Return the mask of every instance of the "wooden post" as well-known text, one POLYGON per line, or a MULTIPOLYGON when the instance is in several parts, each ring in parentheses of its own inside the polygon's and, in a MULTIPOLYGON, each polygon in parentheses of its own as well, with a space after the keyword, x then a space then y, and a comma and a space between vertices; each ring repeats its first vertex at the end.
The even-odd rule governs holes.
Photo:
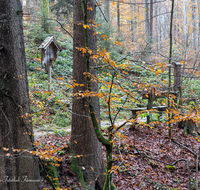
MULTIPOLYGON (((174 67, 174 91, 179 91, 180 101, 179 100, 179 105, 182 105, 182 87, 181 72, 181 68, 182 64, 179 62, 175 63, 173 63, 174 67)), ((176 98, 176 104, 177 102, 177 96, 176 98)))
POLYGON ((51 92, 52 86, 51 73, 51 69, 52 65, 50 60, 48 66, 48 91, 51 92))
MULTIPOLYGON (((148 110, 152 109, 153 105, 154 95, 154 91, 153 93, 151 89, 150 92, 147 94, 149 95, 148 100, 147 110, 148 110)), ((150 117, 148 114, 147 119, 147 124, 151 123, 150 122, 150 117)))

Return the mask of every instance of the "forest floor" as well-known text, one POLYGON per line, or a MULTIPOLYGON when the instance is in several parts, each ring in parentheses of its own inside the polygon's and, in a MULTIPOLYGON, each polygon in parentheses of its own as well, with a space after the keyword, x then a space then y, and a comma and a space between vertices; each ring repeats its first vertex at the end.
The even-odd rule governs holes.
MULTIPOLYGON (((179 189, 182 190, 191 189, 196 189, 196 179, 200 180, 200 173, 198 172, 199 168, 196 171, 196 158, 200 147, 199 138, 188 134, 187 136, 182 129, 179 129, 175 126, 172 127, 172 140, 169 140, 168 135, 168 130, 166 125, 161 123, 153 127, 149 127, 144 125, 137 125, 134 130, 130 130, 130 126, 124 127, 118 135, 118 138, 114 138, 113 158, 115 162, 113 164, 113 180, 118 190, 149 190, 154 189, 165 190, 163 189, 175 190, 179 189), (173 162, 175 166, 171 166, 173 162), (120 139, 120 145, 118 140, 118 139, 120 139)), ((60 187, 64 189, 82 189, 81 185, 77 179, 76 175, 70 170, 70 149, 69 145, 70 139, 70 131, 67 135, 63 136, 53 134, 49 134, 41 136, 35 140, 41 145, 37 146, 40 151, 51 150, 51 155, 57 158, 60 165, 58 168, 59 174, 60 187)), ((50 189, 44 180, 42 180, 42 185, 44 189, 50 189)), ((103 147, 104 162, 105 160, 105 148, 103 147)), ((106 134, 106 128, 102 131, 106 134)))

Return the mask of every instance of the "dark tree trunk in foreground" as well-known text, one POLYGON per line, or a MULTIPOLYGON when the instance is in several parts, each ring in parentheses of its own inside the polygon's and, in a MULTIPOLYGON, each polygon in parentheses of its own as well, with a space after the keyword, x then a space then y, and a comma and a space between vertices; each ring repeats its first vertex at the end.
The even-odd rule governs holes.
MULTIPOLYGON (((72 168, 79 176, 79 180, 81 178, 81 174, 83 174, 82 179, 84 179, 86 185, 96 189, 98 183, 103 189, 104 178, 103 174, 104 166, 102 155, 101 145, 96 137, 95 131, 94 131, 90 117, 88 102, 85 97, 74 97, 73 100, 72 128, 71 139, 72 155, 77 156, 76 160, 76 164, 73 163, 72 168)), ((86 78, 84 74, 82 74, 86 72, 86 58, 81 51, 77 50, 77 47, 85 48, 85 42, 83 25, 78 24, 83 22, 83 12, 81 6, 81 0, 76 0, 78 1, 74 1, 74 28, 73 32, 74 36, 73 63, 73 79, 76 83, 80 84, 84 84, 84 86, 78 86, 73 89, 73 93, 81 92, 85 92, 87 89, 87 85, 86 78)), ((94 53, 96 50, 96 39, 93 35, 94 31, 92 27, 93 23, 95 19, 95 1, 91 0, 88 0, 88 6, 94 10, 87 10, 88 24, 90 26, 89 33, 89 47, 94 53)), ((94 97, 93 101, 95 112, 100 123, 100 111, 98 97, 94 97)), ((98 87, 97 83, 93 82, 92 87, 93 92, 98 92, 98 87)), ((97 72, 96 69, 92 69, 91 71, 94 76, 97 76, 97 72)), ((91 67, 96 65, 91 59, 90 61, 91 67)))
POLYGON ((0 190, 40 190, 40 174, 37 159, 31 154, 16 151, 11 149, 25 149, 34 150, 30 141, 33 141, 32 136, 29 136, 28 132, 32 132, 31 118, 29 117, 30 111, 26 66, 23 35, 22 14, 22 10, 20 0, 0 0, 0 190))

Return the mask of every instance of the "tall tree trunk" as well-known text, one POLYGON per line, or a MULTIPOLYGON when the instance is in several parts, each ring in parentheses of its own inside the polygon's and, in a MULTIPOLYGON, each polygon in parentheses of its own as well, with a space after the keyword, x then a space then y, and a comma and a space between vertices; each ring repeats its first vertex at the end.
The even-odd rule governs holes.
POLYGON ((193 32, 193 43, 195 55, 197 54, 197 26, 196 19, 197 21, 196 15, 196 11, 197 5, 196 4, 196 0, 191 0, 192 6, 192 18, 193 32))
MULTIPOLYGON (((136 18, 136 5, 133 7, 133 0, 131 0, 131 25, 132 35, 131 39, 132 37, 132 42, 136 42, 136 31, 137 27, 136 18)), ((135 3, 136 1, 137 0, 134 1, 135 3)))
POLYGON ((157 40, 157 51, 160 52, 160 44, 161 38, 160 40, 161 36, 161 28, 160 24, 161 26, 160 17, 160 3, 157 3, 156 8, 156 16, 157 14, 156 19, 156 26, 157 40))
POLYGON ((49 0, 40 0, 40 5, 43 19, 42 17, 42 21, 43 23, 42 26, 43 28, 46 33, 50 33, 50 29, 48 24, 49 12, 49 0))
MULTIPOLYGON (((187 9, 186 0, 184 0, 183 4, 184 2, 184 42, 185 52, 185 56, 184 69, 185 67, 186 62, 185 64, 186 61, 187 63, 188 48, 188 37, 187 22, 187 9)), ((184 73, 184 70, 183 71, 184 73)))
POLYGON ((153 0, 150 0, 150 40, 152 44, 153 36, 153 0))
MULTIPOLYGON (((96 136, 90 117, 88 102, 86 97, 79 97, 75 96, 73 99, 72 116, 72 125, 71 140, 72 156, 78 156, 74 160, 72 164, 72 168, 79 176, 79 178, 84 178, 86 186, 89 186, 93 188, 98 185, 103 189, 104 180, 104 176, 102 175, 104 170, 104 166, 102 154, 101 145, 96 137, 96 136)), ((73 33, 74 37, 73 54, 73 79, 76 83, 84 85, 74 87, 73 93, 84 92, 87 90, 87 83, 85 75, 86 69, 86 57, 82 52, 77 49, 77 47, 86 48, 85 42, 86 42, 83 26, 77 25, 84 22, 83 13, 81 5, 81 0, 76 0, 78 1, 74 1, 74 5, 73 9, 74 15, 74 24, 73 33)), ((92 22, 95 20, 96 11, 95 13, 95 1, 91 0, 88 0, 88 6, 92 7, 93 11, 87 9, 87 17, 88 25, 93 26, 92 22)), ((89 44, 88 45, 94 54, 96 51, 96 39, 94 35, 95 30, 91 27, 88 32, 89 40, 88 38, 89 44)), ((100 109, 98 97, 94 97, 93 100, 95 111, 99 123, 100 121, 100 109)), ((93 92, 98 92, 98 87, 97 82, 92 82, 92 88, 93 92)), ((91 69, 92 75, 97 76, 97 69, 91 69)), ((90 58, 90 64, 93 68, 97 64, 90 58)))
POLYGON ((118 35, 121 36, 120 27, 120 9, 119 0, 117 0, 117 25, 118 31, 118 35))
POLYGON ((150 32, 149 17, 149 1, 147 0, 145 0, 145 29, 146 41, 147 45, 149 42, 150 32))
POLYGON ((197 0, 198 6, 198 47, 200 47, 200 0, 197 0))
POLYGON ((110 21, 110 7, 109 0, 104 0, 104 13, 106 18, 109 23, 110 21))
POLYGON ((30 115, 30 105, 28 91, 28 86, 26 68, 25 51, 24 46, 22 16, 22 9, 20 0, 0 0, 0 17, 3 22, 0 22, 0 96, 0 158, 1 156, 0 165, 0 189, 5 190, 40 190, 40 175, 37 160, 33 155, 17 151, 13 152, 12 149, 22 149, 33 150, 33 146, 30 141, 34 142, 31 133, 33 134, 30 115), (4 146, 6 151, 2 151, 4 146))
MULTIPOLYGON (((108 37, 109 39, 110 37, 110 5, 109 0, 104 0, 104 13, 108 23, 107 29, 105 33, 108 37)), ((109 51, 110 43, 108 39, 107 41, 106 39, 105 44, 106 51, 109 51)))

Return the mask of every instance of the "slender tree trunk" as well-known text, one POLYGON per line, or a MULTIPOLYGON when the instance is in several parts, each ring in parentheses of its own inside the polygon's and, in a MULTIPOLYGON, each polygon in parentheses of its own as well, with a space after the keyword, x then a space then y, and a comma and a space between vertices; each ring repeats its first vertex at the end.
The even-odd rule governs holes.
POLYGON ((160 26, 161 28, 160 23, 160 3, 157 3, 156 8, 156 16, 157 14, 156 19, 156 26, 157 40, 157 50, 159 53, 160 49, 160 38, 161 36, 160 29, 161 31, 160 26))
POLYGON ((40 0, 40 5, 43 19, 42 17, 43 22, 42 20, 43 23, 42 26, 44 30, 46 33, 50 33, 50 29, 48 24, 49 12, 49 0, 40 0))
MULTIPOLYGON (((110 5, 109 0, 104 0, 104 13, 108 23, 107 29, 105 34, 109 37, 107 38, 110 38, 110 5)), ((105 44, 106 51, 109 51, 110 43, 108 39, 107 41, 106 39, 105 44)))
POLYGON ((110 21, 110 7, 109 0, 104 0, 104 13, 106 18, 109 23, 110 21))
POLYGON ((149 6, 148 2, 149 4, 148 0, 145 0, 145 29, 146 41, 147 45, 149 42, 150 32, 149 17, 149 6))
POLYGON ((197 0, 198 6, 198 49, 200 46, 200 0, 197 0))
POLYGON ((131 39, 132 37, 132 42, 136 42, 136 31, 137 27, 136 18, 136 4, 133 8, 133 0, 131 0, 131 27, 132 35, 131 39))
MULTIPOLYGON (((102 154, 101 145, 96 137, 94 129, 91 122, 87 98, 85 97, 74 96, 73 100, 72 115, 72 123, 71 142, 72 156, 77 156, 73 162, 73 171, 77 173, 82 180, 84 179, 86 186, 91 186, 89 187, 95 188, 98 184, 102 190, 104 183, 104 175, 102 175, 104 171, 104 166, 102 154)), ((79 47, 84 48, 86 47, 85 43, 86 41, 83 26, 78 24, 83 22, 84 19, 81 4, 81 0, 76 0, 78 1, 74 1, 74 5, 73 9, 74 15, 74 24, 73 33, 74 37, 73 58, 73 79, 76 83, 84 85, 74 87, 73 93, 84 92, 87 90, 87 83, 85 74, 86 70, 86 56, 82 52, 77 49, 79 47)), ((92 26, 92 23, 95 19, 96 12, 95 11, 95 1, 91 0, 88 0, 88 6, 92 7, 93 11, 87 9, 87 19, 88 25, 92 26)), ((94 35, 95 30, 91 27, 88 32, 88 46, 94 54, 96 50, 96 39, 94 35)), ((100 122, 100 110, 99 101, 97 97, 93 97, 93 102, 98 122, 100 122)), ((98 92, 98 86, 96 82, 92 82, 92 92, 98 92)), ((92 74, 97 77, 97 69, 91 69, 92 74)), ((93 67, 97 64, 90 58, 90 65, 93 67)))
MULTIPOLYGON (((185 54, 185 61, 183 67, 184 65, 184 69, 187 61, 188 53, 188 37, 187 22, 187 9, 186 0, 184 0, 183 4, 184 2, 184 40, 185 54)), ((184 70, 183 71, 184 73, 184 70)))
POLYGON ((20 0, 0 0, 0 17, 2 22, 0 22, 0 96, 0 168, 0 189, 5 190, 40 190, 40 174, 37 159, 31 154, 16 151, 12 151, 13 149, 22 150, 22 149, 33 150, 33 145, 30 143, 33 142, 33 136, 29 133, 33 133, 32 128, 30 114, 30 105, 28 91, 28 86, 26 68, 25 52, 23 36, 22 9, 20 0), (9 180, 15 180, 10 182, 9 180), (25 180, 30 180, 29 182, 25 180))
POLYGON ((117 24, 118 32, 119 36, 121 36, 120 25, 120 9, 119 0, 117 0, 117 24))
POLYGON ((196 20, 197 22, 196 13, 196 9, 197 5, 196 4, 196 0, 191 0, 192 6, 192 18, 193 32, 193 44, 195 56, 197 53, 197 25, 196 20))
POLYGON ((153 0, 150 0, 150 40, 152 44, 153 36, 153 0))

